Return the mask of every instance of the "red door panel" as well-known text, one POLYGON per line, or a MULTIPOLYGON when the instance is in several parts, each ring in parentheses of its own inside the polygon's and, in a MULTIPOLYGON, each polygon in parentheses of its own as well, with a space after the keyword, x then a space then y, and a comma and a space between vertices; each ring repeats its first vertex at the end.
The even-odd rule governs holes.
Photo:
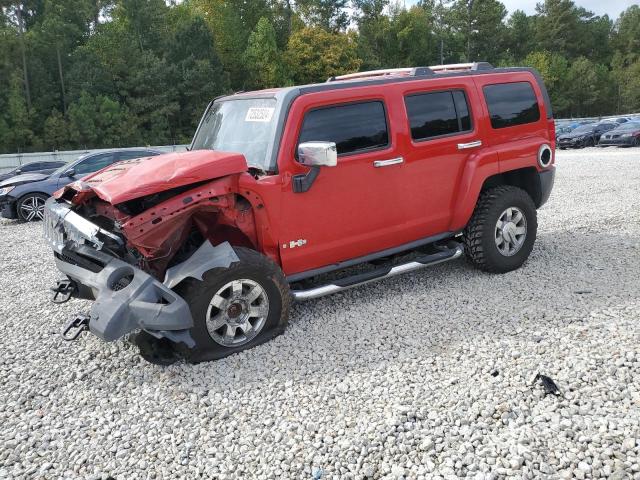
POLYGON ((368 89, 350 89, 345 95, 344 91, 327 92, 302 96, 295 101, 289 113, 289 123, 296 119, 297 124, 286 127, 279 155, 279 167, 284 179, 283 187, 280 226, 280 253, 284 271, 289 275, 361 256, 407 242, 411 239, 407 231, 407 217, 405 207, 406 166, 400 163, 382 167, 374 167, 374 162, 399 158, 397 148, 398 140, 391 114, 387 109, 387 122, 390 146, 379 150, 340 156, 336 167, 322 167, 316 180, 307 192, 294 194, 290 180, 292 175, 308 172, 308 168, 300 166, 295 160, 295 152, 301 123, 305 113, 315 108, 371 100, 383 100, 388 108, 385 97, 368 89))

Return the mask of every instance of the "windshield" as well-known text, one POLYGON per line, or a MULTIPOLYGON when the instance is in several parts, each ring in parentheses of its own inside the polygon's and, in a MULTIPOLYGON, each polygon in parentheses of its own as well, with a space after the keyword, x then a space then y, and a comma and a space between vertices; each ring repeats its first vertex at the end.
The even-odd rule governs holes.
POLYGON ((276 105, 276 99, 272 98, 252 99, 236 99, 215 103, 206 114, 193 142, 193 150, 206 149, 240 153, 244 155, 248 165, 268 172, 270 162, 266 155, 273 140, 276 123, 275 109, 276 105))
POLYGON ((573 129, 572 133, 583 133, 590 132, 594 129, 594 125, 585 125, 577 127, 574 131, 573 129))

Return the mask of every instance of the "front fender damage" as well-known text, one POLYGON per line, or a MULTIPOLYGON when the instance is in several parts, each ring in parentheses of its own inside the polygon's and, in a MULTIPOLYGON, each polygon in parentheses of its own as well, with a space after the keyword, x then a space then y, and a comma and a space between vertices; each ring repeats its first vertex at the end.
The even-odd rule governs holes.
POLYGON ((251 206, 248 201, 239 201, 234 190, 234 179, 226 177, 179 193, 135 215, 131 215, 119 205, 114 206, 105 202, 91 191, 77 190, 47 205, 47 224, 60 231, 68 242, 59 246, 61 235, 52 232, 45 235, 57 252, 56 263, 60 271, 79 286, 77 292, 90 292, 84 298, 94 299, 89 318, 88 329, 102 340, 112 341, 138 329, 159 340, 166 339, 193 349, 195 343, 189 332, 194 325, 188 304, 173 289, 187 278, 202 280, 203 273, 215 268, 226 268, 239 260, 231 244, 215 232, 226 225, 239 231, 247 242, 255 242, 255 225, 251 206), (90 222, 95 218, 112 218, 128 247, 136 250, 138 261, 132 261, 97 244, 91 235, 82 238, 83 231, 101 230, 97 225, 90 222), (179 255, 186 238, 197 230, 204 241, 185 255, 179 255), (80 229, 71 223, 77 220, 92 225, 93 229, 80 229), (84 265, 87 259, 100 265, 97 271, 84 265), (79 232, 72 238, 68 232, 79 232))
POLYGON ((209 241, 204 241, 206 242, 185 261, 168 269, 165 274, 164 285, 168 288, 173 288, 187 278, 192 278, 202 281, 204 273, 214 268, 228 268, 232 263, 239 262, 239 259, 229 243, 225 242, 215 247, 213 247, 209 241))

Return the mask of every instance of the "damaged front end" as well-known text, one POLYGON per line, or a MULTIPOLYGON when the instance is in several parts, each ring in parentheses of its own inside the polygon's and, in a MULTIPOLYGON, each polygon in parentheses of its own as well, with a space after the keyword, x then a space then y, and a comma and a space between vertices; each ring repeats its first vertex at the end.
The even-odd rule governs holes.
MULTIPOLYGON (((89 316, 73 319, 67 330, 78 330, 68 338, 73 340, 84 328, 105 341, 113 341, 136 330, 142 330, 157 339, 164 339, 193 348, 195 343, 190 333, 193 323, 189 304, 173 289, 188 277, 200 280, 205 272, 218 267, 226 268, 238 259, 228 240, 233 238, 234 244, 252 244, 256 242, 254 219, 250 202, 237 194, 237 172, 247 167, 241 155, 242 163, 226 170, 221 178, 205 179, 188 176, 186 180, 166 181, 154 186, 140 179, 134 188, 123 188, 123 180, 135 177, 137 165, 130 169, 126 177, 111 175, 110 179, 119 180, 111 189, 105 179, 108 169, 66 187, 48 200, 45 207, 44 236, 54 251, 57 268, 67 277, 55 290, 55 298, 64 300, 70 296, 94 301, 89 316)), ((173 168, 179 168, 173 160, 173 168)), ((151 178, 163 178, 156 174, 151 178)))
POLYGON ((144 271, 103 251, 106 242, 118 242, 117 237, 83 218, 72 210, 70 205, 52 198, 47 203, 45 213, 45 237, 54 250, 56 266, 73 282, 74 296, 94 300, 89 317, 88 327, 93 334, 106 341, 113 341, 137 329, 142 329, 158 338, 167 338, 177 343, 183 342, 188 348, 195 345, 188 331, 193 325, 189 307, 185 301, 169 288, 144 271))

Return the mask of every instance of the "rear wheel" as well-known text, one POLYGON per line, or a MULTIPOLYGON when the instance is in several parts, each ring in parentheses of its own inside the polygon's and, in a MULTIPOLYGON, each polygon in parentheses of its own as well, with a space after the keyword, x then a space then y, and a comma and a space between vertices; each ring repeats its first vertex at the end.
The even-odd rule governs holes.
POLYGON ((48 196, 38 193, 32 193, 21 197, 17 203, 17 213, 20 220, 27 222, 42 220, 44 216, 44 209, 48 196))
POLYGON ((596 144, 595 143, 593 138, 589 138, 585 141, 584 146, 587 147, 592 147, 596 144))
POLYGON ((218 359, 253 347, 269 340, 283 331, 287 324, 291 299, 288 284, 280 268, 268 258, 252 250, 244 248, 234 248, 240 261, 232 264, 227 268, 215 268, 205 273, 202 281, 187 279, 175 289, 189 305, 194 322, 190 333, 196 343, 196 347, 182 353, 191 363, 218 359))
POLYGON ((463 233, 463 238, 468 259, 475 267, 488 272, 503 273, 517 269, 524 263, 529 256, 534 244, 537 232, 537 213, 533 201, 526 191, 512 186, 500 186, 484 191, 477 204, 471 219, 463 233))

